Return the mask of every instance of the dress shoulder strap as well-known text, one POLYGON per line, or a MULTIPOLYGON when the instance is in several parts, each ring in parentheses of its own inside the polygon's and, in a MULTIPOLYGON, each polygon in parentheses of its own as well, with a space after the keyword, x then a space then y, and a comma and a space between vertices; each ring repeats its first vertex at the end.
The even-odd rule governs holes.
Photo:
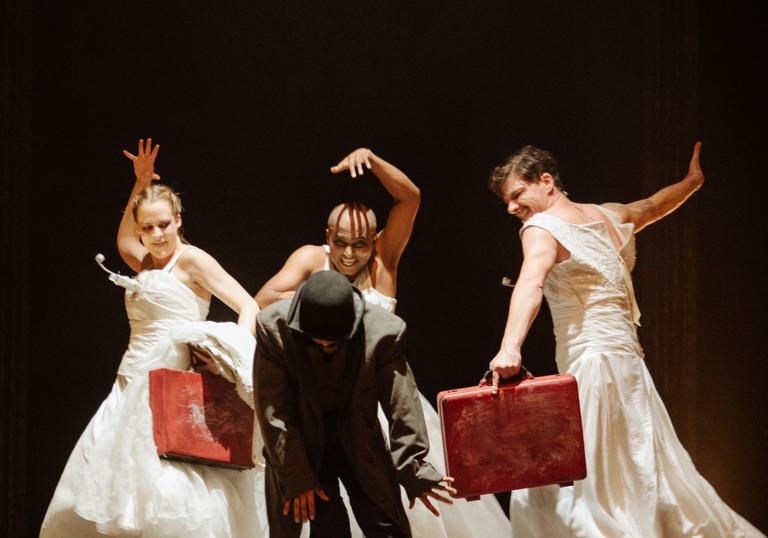
POLYGON ((587 227, 571 224, 557 217, 542 213, 536 213, 525 222, 520 231, 521 236, 525 229, 532 227, 537 227, 545 230, 563 247, 569 252, 572 258, 580 258, 584 248, 584 241, 590 233, 587 227))
POLYGON ((571 250, 571 230, 568 223, 556 217, 541 213, 536 213, 529 218, 522 226, 519 233, 522 236, 523 231, 530 227, 537 227, 545 230, 553 236, 556 241, 563 245, 566 249, 571 250))
POLYGON ((330 257, 330 249, 329 245, 325 244, 322 244, 325 257, 323 270, 327 270, 325 271, 331 270, 330 257))
POLYGON ((634 236, 634 226, 631 222, 623 223, 620 215, 611 209, 599 204, 593 205, 610 220, 612 225, 619 235, 623 244, 629 242, 634 236))
POLYGON ((186 251, 188 247, 184 247, 177 252, 165 266, 162 270, 165 272, 170 272, 176 264, 181 255, 186 251))
POLYGON ((551 232, 557 227, 559 219, 553 218, 545 214, 540 213, 536 213, 523 223, 519 233, 521 236, 524 230, 530 227, 539 227, 551 232))

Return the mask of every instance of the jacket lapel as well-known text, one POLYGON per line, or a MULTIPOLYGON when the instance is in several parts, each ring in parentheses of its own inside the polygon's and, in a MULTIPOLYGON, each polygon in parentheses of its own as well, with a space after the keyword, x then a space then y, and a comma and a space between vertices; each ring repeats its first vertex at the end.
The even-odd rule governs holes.
POLYGON ((339 407, 344 410, 349 405, 359 371, 365 356, 365 332, 364 327, 362 323, 354 337, 347 343, 347 352, 344 369, 343 379, 342 396, 339 407))

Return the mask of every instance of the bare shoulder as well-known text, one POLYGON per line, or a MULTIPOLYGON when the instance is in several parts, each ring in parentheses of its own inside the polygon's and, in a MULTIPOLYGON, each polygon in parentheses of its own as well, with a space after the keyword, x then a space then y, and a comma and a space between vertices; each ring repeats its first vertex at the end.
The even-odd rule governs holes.
POLYGON ((607 203, 600 204, 600 208, 601 207, 619 216, 622 223, 626 223, 630 221, 630 216, 628 207, 624 204, 612 202, 607 203))
POLYGON ((177 262, 180 267, 184 269, 200 266, 208 263, 215 262, 214 258, 204 250, 192 245, 187 245, 184 249, 177 262))
POLYGON ((325 251, 322 245, 311 245, 307 244, 300 247, 291 254, 285 265, 290 265, 296 268, 301 268, 309 271, 313 271, 320 267, 324 266, 326 257, 325 251))

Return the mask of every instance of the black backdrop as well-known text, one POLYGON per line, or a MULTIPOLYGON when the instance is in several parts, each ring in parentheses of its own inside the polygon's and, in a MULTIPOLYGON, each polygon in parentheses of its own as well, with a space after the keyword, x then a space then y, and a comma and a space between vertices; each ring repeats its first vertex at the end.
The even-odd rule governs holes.
MULTIPOLYGON (((3 483, 9 536, 34 536, 69 452, 110 386, 128 335, 121 294, 92 261, 97 251, 105 254, 108 266, 127 272, 113 247, 116 227, 132 183, 131 165, 119 152, 147 135, 162 145, 157 171, 184 196, 187 238, 215 256, 249 291, 255 292, 299 244, 321 242, 329 207, 348 197, 368 201, 383 218, 389 203, 385 192, 369 174, 356 181, 331 175, 327 168, 357 146, 367 146, 403 169, 422 190, 422 207, 400 270, 398 313, 409 322, 411 362, 423 393, 431 400, 439 389, 474 384, 497 348, 506 313, 509 290, 498 285, 503 275, 515 276, 519 264, 518 227, 485 188, 490 167, 525 142, 554 150, 568 191, 578 201, 631 201, 683 175, 694 139, 701 138, 707 184, 690 205, 640 237, 636 274, 648 362, 681 436, 700 469, 727 502, 766 531, 768 526, 763 499, 768 431, 762 308, 766 296, 760 255, 765 246, 762 206, 766 188, 760 160, 764 51, 759 36, 765 25, 739 6, 711 8, 690 1, 655 3, 652 7, 602 1, 588 3, 402 3, 396 2, 262 3, 239 1, 216 5, 191 2, 60 4, 6 2, 4 49, 3 245, 4 268, 14 272, 3 288, 9 315, 4 317, 3 396, 9 414, 4 419, 3 483)), ((544 308, 525 346, 525 361, 536 374, 554 371, 550 321, 544 308)), ((234 314, 215 302, 212 319, 234 319, 234 314)))

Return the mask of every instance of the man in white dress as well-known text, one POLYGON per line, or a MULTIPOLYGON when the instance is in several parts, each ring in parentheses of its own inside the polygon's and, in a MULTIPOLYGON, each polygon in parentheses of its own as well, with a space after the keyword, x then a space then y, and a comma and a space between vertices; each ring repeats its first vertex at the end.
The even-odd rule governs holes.
POLYGON ((550 153, 529 145, 521 149, 493 171, 489 187, 505 201, 508 212, 522 220, 521 237, 524 259, 512 296, 501 348, 489 364, 494 373, 494 385, 520 370, 522 344, 545 295, 551 312, 557 344, 555 358, 560 372, 572 374, 578 381, 588 477, 571 487, 551 486, 514 491, 509 505, 513 536, 584 537, 731 537, 763 535, 727 506, 697 470, 677 436, 648 371, 637 336, 640 314, 636 303, 630 273, 635 262, 634 234, 675 210, 703 185, 704 177, 700 164, 700 143, 695 144, 686 177, 646 198, 629 204, 585 204, 572 202, 562 189, 557 164, 550 153))

